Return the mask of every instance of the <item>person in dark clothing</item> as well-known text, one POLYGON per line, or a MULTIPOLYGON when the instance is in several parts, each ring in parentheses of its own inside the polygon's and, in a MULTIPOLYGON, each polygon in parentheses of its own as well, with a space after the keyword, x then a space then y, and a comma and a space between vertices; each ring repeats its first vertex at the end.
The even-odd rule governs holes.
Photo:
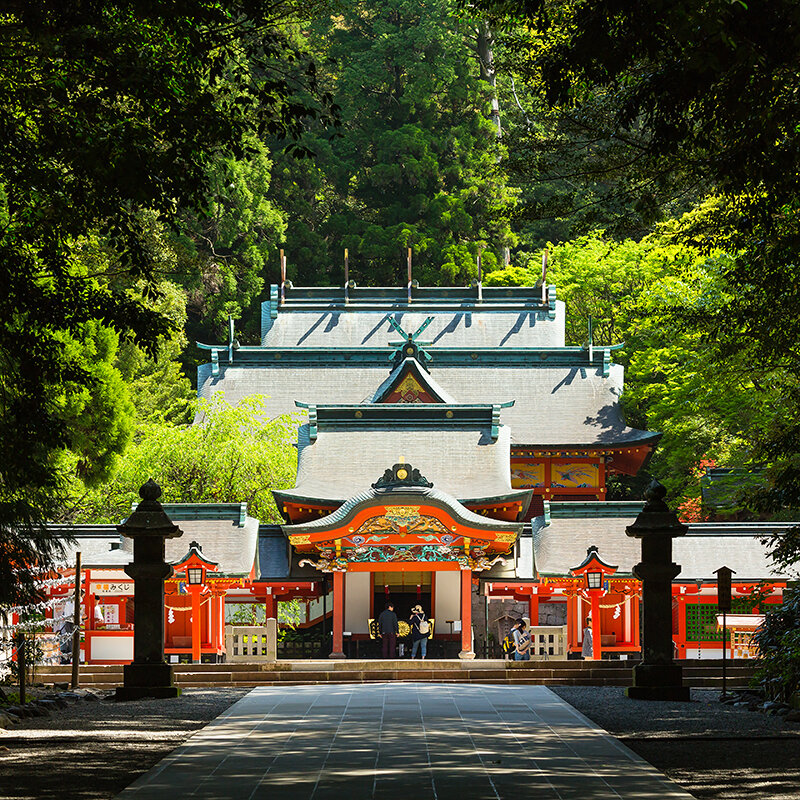
POLYGON ((378 616, 378 626, 379 634, 382 639, 382 654, 383 658, 396 658, 396 645, 397 635, 399 631, 398 619, 392 603, 388 603, 386 609, 378 616))

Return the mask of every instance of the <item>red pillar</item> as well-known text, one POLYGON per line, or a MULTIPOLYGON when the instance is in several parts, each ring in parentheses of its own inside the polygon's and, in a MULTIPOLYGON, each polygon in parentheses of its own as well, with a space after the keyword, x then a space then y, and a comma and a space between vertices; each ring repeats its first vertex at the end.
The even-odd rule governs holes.
POLYGON ((602 660, 602 641, 601 639, 602 633, 600 617, 600 598, 603 590, 589 590, 591 597, 592 636, 592 658, 595 660, 602 660))
POLYGON ((461 570, 461 614, 462 636, 462 649, 459 654, 459 658, 466 659, 471 659, 475 657, 472 647, 472 574, 471 570, 461 570))
POLYGON ((85 601, 86 609, 85 630, 92 631, 96 629, 95 618, 95 607, 97 603, 95 595, 90 591, 91 585, 89 578, 89 571, 87 568, 86 573, 86 582, 85 601))
POLYGON ((199 663, 201 660, 201 613, 200 594, 201 586, 190 586, 191 593, 192 625, 192 659, 193 663, 199 663))
POLYGON ((342 571, 333 571, 333 647, 329 658, 344 658, 343 645, 344 611, 345 573, 342 571))
POLYGON ((568 632, 567 630, 569 649, 580 649, 579 636, 583 629, 583 621, 580 617, 579 608, 579 598, 574 595, 567 597, 567 622, 568 632))
POLYGON ((221 626, 222 608, 224 604, 224 596, 215 592, 212 595, 210 600, 211 606, 211 645, 216 653, 221 649, 221 626))
POLYGON ((277 619, 277 597, 273 594, 268 594, 265 598, 265 611, 267 619, 272 618, 277 619))
POLYGON ((682 659, 686 659, 686 597, 680 595, 677 597, 678 607, 678 632, 676 640, 678 647, 678 658, 682 659))
POLYGON ((529 600, 529 613, 530 625, 535 628, 539 623, 539 598, 538 593, 536 594, 532 593, 529 600))

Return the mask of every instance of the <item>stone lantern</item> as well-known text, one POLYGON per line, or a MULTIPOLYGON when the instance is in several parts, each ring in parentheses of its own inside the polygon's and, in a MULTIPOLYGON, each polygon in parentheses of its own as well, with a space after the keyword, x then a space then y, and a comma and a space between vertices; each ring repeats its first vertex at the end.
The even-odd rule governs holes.
POLYGON ((119 532, 133 540, 133 561, 124 570, 134 581, 134 657, 132 662, 124 666, 124 685, 116 690, 116 700, 132 700, 149 697, 158 698, 177 697, 181 692, 173 683, 173 668, 164 660, 164 582, 172 573, 172 567, 165 562, 165 539, 182 536, 182 530, 169 519, 158 500, 162 489, 151 478, 138 491, 142 500, 126 521, 116 528, 119 532))
POLYGON ((672 616, 672 581, 680 572, 680 566, 672 562, 672 538, 684 535, 688 529, 667 506, 664 500, 666 488, 654 479, 646 492, 646 504, 633 524, 626 528, 626 535, 641 539, 642 561, 633 567, 633 574, 642 581, 642 613, 643 623, 642 644, 643 660, 633 668, 633 685, 626 690, 627 696, 636 699, 689 701, 689 688, 683 686, 682 667, 673 661, 672 616))

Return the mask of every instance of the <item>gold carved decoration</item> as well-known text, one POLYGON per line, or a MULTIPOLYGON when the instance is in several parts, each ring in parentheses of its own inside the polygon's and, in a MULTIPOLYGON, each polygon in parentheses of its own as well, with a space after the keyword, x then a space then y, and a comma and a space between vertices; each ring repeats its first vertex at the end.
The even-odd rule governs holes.
POLYGON ((404 521, 409 520, 420 518, 419 507, 394 506, 385 507, 386 518, 404 521))
POLYGON ((422 402, 419 395, 424 391, 417 381, 409 374, 401 382, 396 389, 397 393, 400 395, 399 402, 414 403, 422 402))
POLYGON ((398 506, 386 508, 386 514, 367 519, 355 532, 355 537, 380 532, 402 535, 404 534, 434 532, 448 534, 449 530, 444 524, 434 517, 419 514, 419 508, 398 506))
POLYGON ((306 545, 310 544, 310 535, 292 535, 289 537, 291 545, 306 545))
POLYGON ((495 542, 502 542, 506 543, 510 542, 512 543, 516 541, 517 537, 517 533, 511 533, 501 532, 497 534, 496 533, 495 542))

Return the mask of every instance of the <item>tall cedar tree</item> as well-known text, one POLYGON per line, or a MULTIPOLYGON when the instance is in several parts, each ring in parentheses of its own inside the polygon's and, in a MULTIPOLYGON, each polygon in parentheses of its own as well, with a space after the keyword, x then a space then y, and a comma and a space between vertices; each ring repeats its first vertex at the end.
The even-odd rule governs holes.
POLYGON ((488 247, 484 259, 489 267, 495 265, 511 238, 508 220, 514 197, 506 186, 496 125, 492 121, 493 87, 482 78, 478 49, 480 24, 457 14, 450 0, 365 0, 342 7, 341 14, 318 26, 311 34, 311 48, 327 56, 323 80, 330 84, 342 116, 341 136, 329 140, 321 135, 306 144, 318 154, 314 162, 297 167, 279 161, 275 171, 275 187, 288 214, 287 248, 293 264, 299 265, 289 274, 295 282, 338 283, 342 275, 342 248, 349 248, 352 277, 365 284, 397 285, 405 280, 406 247, 414 248, 414 277, 428 284, 463 282, 475 274, 475 257, 480 246, 488 247))

